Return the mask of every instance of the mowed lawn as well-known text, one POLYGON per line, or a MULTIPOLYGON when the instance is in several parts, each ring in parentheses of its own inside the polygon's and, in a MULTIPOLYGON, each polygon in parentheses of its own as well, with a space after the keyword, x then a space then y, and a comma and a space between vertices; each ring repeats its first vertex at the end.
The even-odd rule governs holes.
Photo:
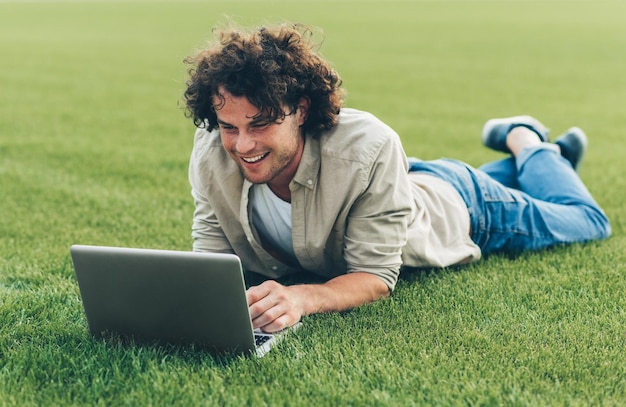
POLYGON ((0 0, 0 406, 57 405, 325 405, 622 405, 626 403, 626 259, 625 248, 626 96, 626 3, 619 1, 160 1, 107 1, 29 2, 0 0), (346 105, 372 112, 399 131, 409 155, 429 159, 443 156, 462 159, 474 165, 503 157, 481 146, 480 130, 488 118, 530 113, 545 122, 555 136, 574 124, 586 129, 591 145, 580 175, 612 220, 613 236, 606 241, 531 253, 515 258, 497 255, 465 268, 406 272, 391 298, 351 311, 306 317, 302 328, 264 358, 215 358, 199 349, 124 345, 90 338, 68 250, 75 243, 184 250, 191 250, 190 228, 193 206, 187 179, 187 162, 192 145, 193 125, 184 116, 181 99, 187 72, 182 60, 210 40, 212 27, 230 18, 245 26, 294 21, 320 28, 326 35, 318 37, 322 52, 341 74, 349 94, 346 105))

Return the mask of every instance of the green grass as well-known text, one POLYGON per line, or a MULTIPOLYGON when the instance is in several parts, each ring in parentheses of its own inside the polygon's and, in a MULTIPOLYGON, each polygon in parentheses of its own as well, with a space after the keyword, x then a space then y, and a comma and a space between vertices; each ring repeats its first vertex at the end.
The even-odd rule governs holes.
POLYGON ((625 187, 624 101, 626 97, 626 3, 616 1, 250 1, 76 2, 0 2, 0 405, 623 405, 626 401, 626 320, 625 187), (304 327, 263 359, 217 359, 197 349, 121 345, 92 339, 88 334, 69 254, 70 244, 81 243, 189 250, 192 203, 185 173, 194 130, 179 106, 185 79, 183 59, 210 38, 210 29, 227 14, 244 25, 291 20, 319 27, 327 34, 321 51, 342 74, 349 95, 347 105, 375 113, 399 131, 408 153, 422 158, 455 157, 476 165, 499 156, 479 145, 480 128, 489 117, 526 113, 536 115, 557 133, 575 124, 587 130, 591 147, 580 175, 611 218, 614 234, 608 241, 527 254, 515 259, 495 256, 465 268, 411 273, 403 276, 393 297, 352 311, 304 318, 304 327))

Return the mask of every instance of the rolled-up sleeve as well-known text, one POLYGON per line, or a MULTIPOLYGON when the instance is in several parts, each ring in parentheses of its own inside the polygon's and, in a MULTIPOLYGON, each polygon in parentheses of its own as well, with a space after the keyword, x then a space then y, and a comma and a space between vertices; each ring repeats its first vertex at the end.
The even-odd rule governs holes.
POLYGON ((201 140, 204 136, 202 128, 196 131, 194 147, 191 155, 189 167, 189 180, 191 187, 191 192, 194 202, 195 207, 192 226, 193 250, 200 252, 215 252, 232 253, 233 249, 227 239, 207 196, 208 186, 206 183, 208 178, 206 173, 202 173, 211 170, 202 159, 202 154, 203 148, 201 140))
POLYGON ((408 223, 412 212, 411 188, 407 174, 406 158, 398 138, 390 137, 377 151, 371 152, 377 156, 371 160, 372 166, 364 169, 359 175, 364 190, 351 209, 344 238, 344 256, 349 272, 367 272, 379 276, 392 291, 397 281, 402 263, 402 249, 406 243, 408 223))

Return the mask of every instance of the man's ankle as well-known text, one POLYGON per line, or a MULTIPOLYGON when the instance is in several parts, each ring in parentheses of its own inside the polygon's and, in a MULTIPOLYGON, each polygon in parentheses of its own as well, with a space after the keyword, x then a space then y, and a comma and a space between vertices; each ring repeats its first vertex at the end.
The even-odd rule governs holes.
POLYGON ((537 133, 530 129, 526 127, 522 126, 517 126, 510 130, 507 136, 506 144, 509 149, 514 156, 517 156, 519 152, 525 148, 533 146, 543 144, 537 133))

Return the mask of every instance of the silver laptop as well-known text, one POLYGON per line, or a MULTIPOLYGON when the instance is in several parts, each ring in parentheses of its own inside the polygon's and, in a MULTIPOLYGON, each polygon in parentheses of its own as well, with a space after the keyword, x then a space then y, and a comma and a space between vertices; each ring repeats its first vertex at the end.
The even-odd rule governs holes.
POLYGON ((268 334, 253 330, 246 300, 244 278, 240 260, 236 255, 224 254, 184 252, 162 250, 73 245, 70 250, 90 333, 96 336, 116 335, 132 338, 137 341, 178 344, 194 344, 218 354, 254 354, 262 357, 285 332, 268 334))

